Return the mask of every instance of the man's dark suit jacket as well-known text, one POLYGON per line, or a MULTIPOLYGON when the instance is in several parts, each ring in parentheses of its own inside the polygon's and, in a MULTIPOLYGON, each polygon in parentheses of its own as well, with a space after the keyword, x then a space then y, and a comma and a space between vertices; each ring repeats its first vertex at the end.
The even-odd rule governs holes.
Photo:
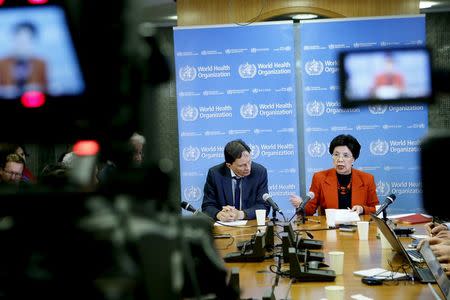
MULTIPOLYGON (((232 178, 230 170, 224 162, 209 169, 206 182, 204 188, 204 193, 202 207, 202 211, 215 219, 218 212, 222 211, 222 207, 228 205, 233 206, 232 178)), ((248 219, 256 219, 255 209, 266 209, 267 213, 270 211, 270 205, 266 204, 262 197, 264 193, 268 193, 268 181, 267 170, 260 164, 253 162, 252 161, 251 174, 243 178, 242 185, 242 209, 245 213, 248 219)))

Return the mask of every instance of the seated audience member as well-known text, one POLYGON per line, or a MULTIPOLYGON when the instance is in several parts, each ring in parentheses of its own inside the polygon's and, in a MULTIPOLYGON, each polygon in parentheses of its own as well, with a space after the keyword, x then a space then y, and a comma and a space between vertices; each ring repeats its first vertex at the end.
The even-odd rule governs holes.
POLYGON ((27 158, 29 155, 26 150, 25 146, 21 144, 17 144, 15 150, 14 154, 15 153, 22 157, 22 158, 24 161, 25 162, 23 171, 22 180, 26 181, 27 182, 34 183, 36 182, 36 178, 35 177, 32 173, 30 169, 28 168, 26 164, 27 162, 27 158))
POLYGON ((44 167, 39 177, 39 183, 52 188, 64 188, 69 183, 67 173, 67 169, 62 163, 58 162, 57 163, 49 164, 44 167))
POLYGON ((133 134, 130 138, 130 144, 132 148, 133 154, 133 163, 137 166, 138 166, 142 165, 144 157, 143 152, 143 148, 146 142, 145 137, 137 133, 133 133, 133 134))
POLYGON ((217 165, 209 169, 204 189, 204 195, 202 205, 202 211, 214 219, 221 221, 232 221, 244 219, 256 219, 255 209, 265 209, 268 215, 270 208, 262 198, 263 194, 268 193, 268 181, 266 168, 259 164, 252 161, 249 147, 243 140, 233 140, 226 144, 224 151, 225 162, 217 165))
MULTIPOLYGON (((360 214, 368 214, 376 212, 375 207, 379 202, 376 192, 376 187, 373 175, 364 172, 353 168, 353 164, 359 156, 361 147, 357 139, 350 135, 339 135, 332 140, 329 147, 329 152, 332 156, 333 168, 317 172, 313 176, 310 190, 316 196, 305 205, 305 215, 313 215, 319 206, 321 215, 326 208, 345 209, 350 208, 360 214)), ((298 195, 291 195, 290 200, 294 207, 298 208, 303 200, 298 195)))
POLYGON ((111 158, 107 159, 103 166, 99 172, 98 177, 100 183, 107 183, 109 179, 114 173, 118 169, 124 169, 132 167, 140 167, 142 164, 144 159, 143 150, 146 141, 144 136, 134 132, 128 142, 126 153, 123 153, 125 157, 121 157, 111 158))
POLYGON ((18 184, 21 182, 23 169, 24 167, 24 162, 22 158, 18 155, 13 153, 0 158, 1 159, 0 166, 0 181, 3 183, 7 183, 18 184))

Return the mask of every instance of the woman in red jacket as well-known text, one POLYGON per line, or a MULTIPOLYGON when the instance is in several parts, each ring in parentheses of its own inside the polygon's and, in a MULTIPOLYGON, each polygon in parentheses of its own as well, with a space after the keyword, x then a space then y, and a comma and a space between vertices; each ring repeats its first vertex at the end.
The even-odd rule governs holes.
MULTIPOLYGON (((323 214, 324 210, 328 208, 345 209, 349 208, 359 214, 369 214, 375 212, 375 207, 379 202, 376 192, 376 187, 373 175, 353 168, 353 164, 359 156, 361 146, 355 137, 348 135, 339 135, 332 140, 329 147, 329 152, 332 156, 333 164, 333 168, 317 172, 313 176, 310 190, 315 194, 314 198, 307 203, 305 207, 305 215, 313 215, 319 207, 319 214, 323 214)), ((291 203, 297 208, 302 203, 302 198, 296 195, 292 195, 290 199, 291 203)))

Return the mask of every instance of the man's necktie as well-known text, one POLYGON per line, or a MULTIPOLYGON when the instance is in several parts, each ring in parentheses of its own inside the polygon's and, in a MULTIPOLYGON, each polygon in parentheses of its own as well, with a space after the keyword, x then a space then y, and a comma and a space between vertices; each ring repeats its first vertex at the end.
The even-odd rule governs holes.
POLYGON ((236 179, 234 194, 234 205, 236 209, 240 210, 240 197, 241 193, 240 184, 242 178, 240 178, 234 177, 235 181, 236 179))

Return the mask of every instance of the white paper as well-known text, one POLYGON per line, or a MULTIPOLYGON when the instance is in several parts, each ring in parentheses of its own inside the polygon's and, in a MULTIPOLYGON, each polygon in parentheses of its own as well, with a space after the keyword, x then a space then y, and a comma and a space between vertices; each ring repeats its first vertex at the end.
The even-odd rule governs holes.
POLYGON ((352 295, 351 298, 357 300, 373 300, 373 298, 367 297, 361 294, 354 294, 356 295, 352 295))
POLYGON ((239 220, 237 221, 232 221, 228 222, 220 221, 220 223, 216 222, 213 224, 216 226, 242 226, 247 224, 247 220, 239 220))
POLYGON ((353 222, 360 221, 360 217, 356 211, 352 211, 348 209, 325 209, 327 223, 328 227, 334 227, 339 224, 349 223, 353 222))
POLYGON ((368 269, 356 271, 353 272, 354 275, 365 277, 366 276, 373 277, 377 279, 381 279, 392 278, 396 279, 399 278, 406 276, 406 274, 404 273, 394 272, 381 268, 371 268, 373 269, 368 269))

